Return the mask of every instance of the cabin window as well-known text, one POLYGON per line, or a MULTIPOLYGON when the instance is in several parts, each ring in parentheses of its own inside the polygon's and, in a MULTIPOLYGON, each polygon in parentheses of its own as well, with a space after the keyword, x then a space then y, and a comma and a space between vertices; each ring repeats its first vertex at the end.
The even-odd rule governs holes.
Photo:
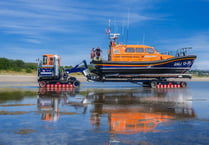
POLYGON ((133 48, 126 48, 126 52, 130 53, 135 52, 135 49, 133 48))
POLYGON ((141 53, 143 53, 144 52, 144 48, 136 48, 136 52, 141 53))
POLYGON ((135 128, 135 124, 127 124, 126 127, 129 128, 135 128))
POLYGON ((136 125, 138 126, 136 127, 144 127, 144 123, 140 123, 136 125))
POLYGON ((150 53, 151 54, 155 53, 153 52, 155 51, 151 48, 146 48, 146 52, 150 53))
POLYGON ((118 49, 114 50, 115 55, 116 54, 119 54, 119 52, 120 54, 119 49, 118 49))
POLYGON ((50 60, 49 65, 53 65, 53 57, 50 57, 50 60))
POLYGON ((150 127, 150 128, 155 126, 156 125, 152 122, 149 123, 148 124, 147 122, 146 127, 150 127))
POLYGON ((47 56, 43 56, 43 65, 47 65, 47 56))

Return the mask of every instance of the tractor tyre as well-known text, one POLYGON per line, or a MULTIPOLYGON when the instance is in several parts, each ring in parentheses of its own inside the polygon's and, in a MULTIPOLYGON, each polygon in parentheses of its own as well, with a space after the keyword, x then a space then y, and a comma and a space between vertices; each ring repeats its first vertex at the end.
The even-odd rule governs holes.
POLYGON ((77 80, 76 79, 75 77, 71 77, 67 80, 71 83, 72 83, 77 80))
POLYGON ((46 82, 45 81, 41 81, 40 80, 39 85, 41 88, 45 88, 46 86, 46 82))
POLYGON ((73 87, 76 88, 78 88, 80 86, 80 82, 77 80, 76 79, 73 83, 73 87))
POLYGON ((180 82, 180 86, 183 88, 186 88, 187 87, 187 83, 185 82, 180 82))
POLYGON ((151 88, 157 88, 157 81, 151 81, 150 84, 151 88))

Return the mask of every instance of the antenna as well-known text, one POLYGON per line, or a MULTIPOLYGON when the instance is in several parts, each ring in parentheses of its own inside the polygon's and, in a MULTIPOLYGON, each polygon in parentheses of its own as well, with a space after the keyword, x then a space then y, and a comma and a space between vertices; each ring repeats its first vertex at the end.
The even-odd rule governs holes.
POLYGON ((128 11, 128 20, 127 33, 127 38, 126 43, 128 43, 128 36, 129 24, 129 8, 128 11))
POLYGON ((108 32, 112 31, 111 30, 111 23, 110 25, 111 21, 109 18, 109 25, 108 32))
POLYGON ((143 34, 143 38, 142 43, 144 46, 145 34, 143 34))
POLYGON ((109 18, 109 27, 107 31, 106 29, 106 33, 108 36, 109 40, 114 40, 114 41, 118 39, 118 36, 121 34, 117 33, 111 33, 110 20, 109 18))
POLYGON ((124 22, 121 27, 122 35, 122 43, 124 43, 124 22))
POLYGON ((108 24, 108 28, 104 30, 106 31, 106 35, 108 35, 108 39, 110 37, 111 29, 110 22, 111 22, 109 18, 108 24))

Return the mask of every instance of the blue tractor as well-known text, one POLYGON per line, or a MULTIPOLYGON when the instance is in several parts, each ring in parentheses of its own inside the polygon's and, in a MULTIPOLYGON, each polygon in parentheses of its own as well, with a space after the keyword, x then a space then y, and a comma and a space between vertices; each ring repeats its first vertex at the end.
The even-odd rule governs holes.
POLYGON ((61 60, 60 62, 60 57, 57 55, 49 54, 45 54, 44 56, 43 54, 43 59, 39 61, 38 68, 38 82, 40 87, 43 88, 48 86, 49 85, 57 85, 55 84, 62 85, 70 85, 74 87, 78 87, 80 86, 80 82, 74 77, 70 76, 69 74, 73 73, 80 72, 85 76, 88 78, 89 74, 89 72, 87 64, 85 60, 84 59, 81 63, 70 69, 64 69, 64 68, 60 66, 61 60))

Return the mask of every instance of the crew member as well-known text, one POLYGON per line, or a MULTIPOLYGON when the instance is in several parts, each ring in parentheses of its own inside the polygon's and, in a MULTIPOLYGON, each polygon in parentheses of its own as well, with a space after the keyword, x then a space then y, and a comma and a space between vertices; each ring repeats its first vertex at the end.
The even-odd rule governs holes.
POLYGON ((95 55, 95 51, 93 47, 91 53, 91 59, 94 59, 95 55))
POLYGON ((101 51, 100 47, 97 47, 96 50, 95 54, 96 52, 96 60, 100 60, 100 56, 102 51, 101 51))

